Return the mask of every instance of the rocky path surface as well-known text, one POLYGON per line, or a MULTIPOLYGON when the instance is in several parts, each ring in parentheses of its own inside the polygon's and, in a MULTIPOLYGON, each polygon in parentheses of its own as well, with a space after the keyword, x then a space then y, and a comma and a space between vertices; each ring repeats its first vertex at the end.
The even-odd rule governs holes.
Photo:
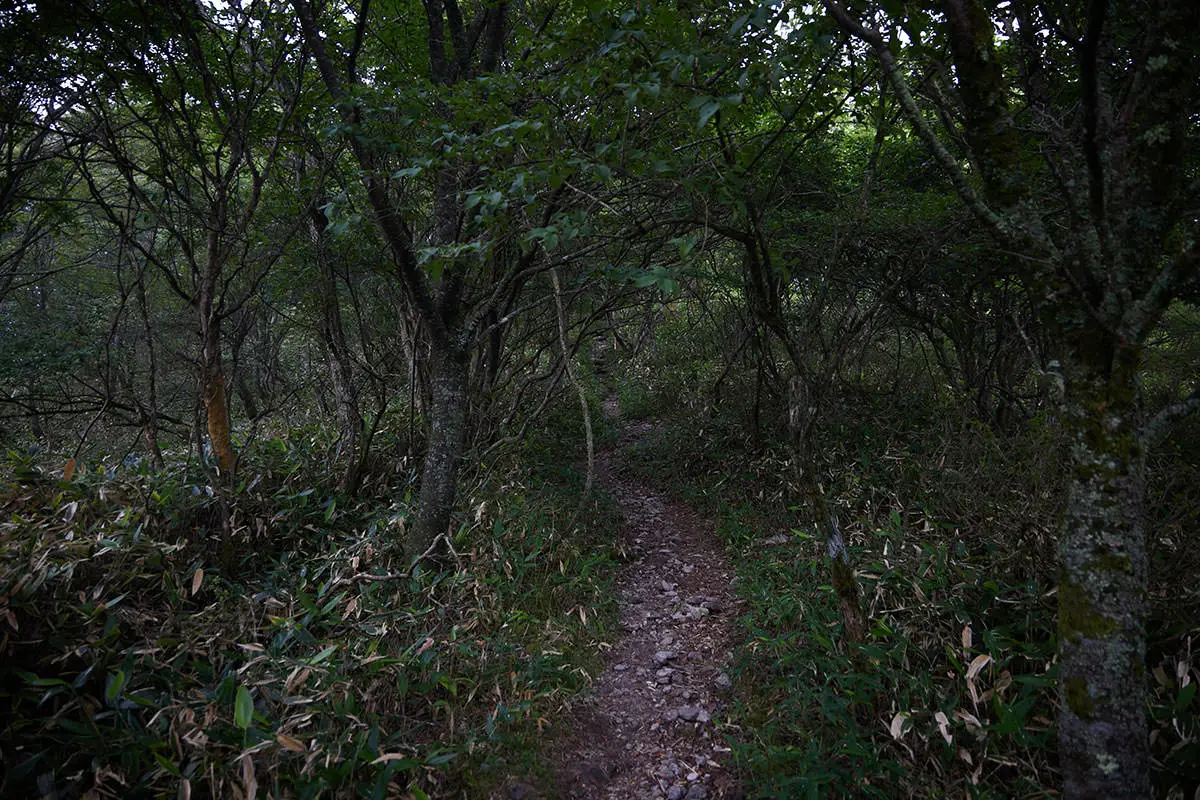
MULTIPOLYGON (((616 581, 621 603, 620 634, 605 657, 605 668, 558 726, 569 730, 552 749, 558 781, 553 794, 574 800, 715 800, 742 796, 725 766, 731 754, 718 730, 731 686, 726 670, 736 635, 737 597, 733 588, 733 573, 711 523, 643 482, 622 472, 618 456, 610 453, 597 459, 597 485, 615 496, 623 513, 622 543, 630 559, 616 581)), ((646 424, 627 427, 622 445, 628 446, 650 430, 646 424)), ((534 797, 517 789, 511 798, 534 797)))

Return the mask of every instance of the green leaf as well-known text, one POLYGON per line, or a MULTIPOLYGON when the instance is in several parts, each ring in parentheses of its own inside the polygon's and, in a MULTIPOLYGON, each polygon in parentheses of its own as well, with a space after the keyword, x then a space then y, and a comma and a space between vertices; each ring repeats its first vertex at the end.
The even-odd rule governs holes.
POLYGON ((1175 710, 1178 712, 1185 710, 1188 706, 1190 706, 1196 695, 1197 689, 1197 684, 1193 682, 1189 684, 1180 691, 1175 703, 1175 710))
POLYGON ((111 704, 115 703, 127 681, 127 676, 125 672, 119 669, 113 674, 108 683, 106 690, 106 699, 111 704))
POLYGON ((704 104, 700 109, 699 117, 697 125, 697 130, 704 128, 708 122, 719 110, 721 104, 717 101, 711 101, 704 104))
POLYGON ((25 682, 29 685, 35 687, 42 687, 69 686, 70 684, 63 680, 54 678, 42 678, 34 676, 25 677, 25 682))
POLYGON ((177 766, 162 755, 158 753, 154 753, 154 758, 159 765, 170 774, 176 777, 182 777, 182 774, 177 766))
POLYGON ((331 654, 336 651, 338 645, 330 645, 324 649, 310 660, 309 663, 312 667, 318 665, 328 659, 331 654))
POLYGON ((235 699, 234 718, 236 726, 243 730, 248 728, 252 719, 254 707, 253 699, 249 690, 243 685, 239 685, 235 699))

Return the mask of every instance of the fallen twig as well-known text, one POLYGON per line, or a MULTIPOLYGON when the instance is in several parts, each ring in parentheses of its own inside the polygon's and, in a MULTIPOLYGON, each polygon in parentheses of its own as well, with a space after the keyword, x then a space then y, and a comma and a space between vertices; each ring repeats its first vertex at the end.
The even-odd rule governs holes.
POLYGON ((346 585, 362 581, 388 581, 406 579, 411 577, 414 570, 419 563, 430 555, 437 549, 439 541, 444 540, 453 554, 454 550, 445 534, 439 534, 425 551, 416 557, 406 571, 397 573, 385 573, 381 574, 362 572, 335 581, 333 585, 338 586, 346 585))

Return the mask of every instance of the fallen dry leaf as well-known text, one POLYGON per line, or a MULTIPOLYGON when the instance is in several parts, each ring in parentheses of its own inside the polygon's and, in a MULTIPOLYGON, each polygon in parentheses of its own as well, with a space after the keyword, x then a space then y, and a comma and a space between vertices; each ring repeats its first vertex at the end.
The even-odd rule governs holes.
POLYGON ((402 753, 389 753, 381 756, 371 762, 371 765, 376 765, 387 762, 409 758, 409 755, 402 753))
POLYGON ((946 714, 941 711, 937 711, 934 716, 936 722, 940 733, 947 744, 951 744, 953 740, 949 727, 949 720, 946 714))
POLYGON ((979 673, 991 660, 990 654, 982 654, 975 657, 968 668, 966 675, 966 679, 970 681, 977 677, 979 673))
POLYGON ((285 749, 293 752, 297 752, 301 753, 306 752, 306 746, 299 740, 286 734, 278 733, 275 740, 285 749))

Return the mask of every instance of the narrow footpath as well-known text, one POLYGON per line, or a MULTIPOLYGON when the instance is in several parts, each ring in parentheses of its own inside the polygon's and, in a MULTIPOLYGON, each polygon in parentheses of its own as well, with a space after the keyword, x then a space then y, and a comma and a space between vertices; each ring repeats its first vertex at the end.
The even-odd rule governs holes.
MULTIPOLYGON (((568 730, 551 749, 557 781, 553 794, 572 800, 707 800, 742 797, 726 765, 732 755, 719 730, 732 684, 726 671, 735 639, 738 602, 733 585, 734 575, 711 522, 622 470, 619 454, 653 429, 646 423, 627 426, 620 446, 597 458, 597 487, 614 495, 622 511, 621 541, 630 559, 616 580, 621 604, 619 636, 605 656, 605 668, 557 727, 568 730)), ((517 790, 512 800, 526 796, 517 790)))

